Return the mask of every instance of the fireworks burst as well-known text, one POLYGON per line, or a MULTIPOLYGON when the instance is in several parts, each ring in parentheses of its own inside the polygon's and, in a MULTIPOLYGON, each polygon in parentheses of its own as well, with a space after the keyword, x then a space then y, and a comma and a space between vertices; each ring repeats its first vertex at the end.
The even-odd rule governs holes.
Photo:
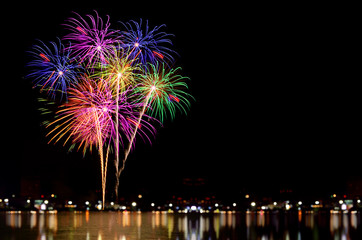
POLYGON ((64 39, 69 40, 73 43, 69 48, 73 50, 75 56, 79 57, 81 62, 87 60, 90 67, 99 62, 104 62, 107 54, 114 49, 114 45, 120 42, 119 40, 120 36, 117 31, 110 30, 109 16, 105 24, 96 11, 95 12, 95 18, 91 15, 87 15, 90 22, 90 24, 86 19, 82 18, 79 14, 75 13, 78 18, 70 18, 65 26, 72 32, 65 36, 64 35, 64 39))
POLYGON ((137 92, 142 96, 141 101, 146 105, 148 105, 147 112, 152 116, 158 119, 163 123, 168 113, 169 113, 172 120, 174 118, 177 110, 178 109, 186 113, 190 105, 189 98, 192 98, 191 95, 185 92, 188 87, 185 80, 189 79, 176 73, 182 68, 171 69, 167 69, 164 64, 148 64, 144 71, 146 73, 140 75, 138 79, 137 92))
MULTIPOLYGON (((70 150, 78 143, 78 150, 82 148, 84 154, 88 149, 92 150, 92 146, 101 147, 113 140, 117 134, 122 135, 120 139, 129 140, 134 131, 135 123, 139 118, 139 114, 138 110, 141 104, 134 101, 130 102, 128 98, 131 90, 126 90, 119 95, 118 106, 118 111, 116 111, 117 103, 114 97, 107 81, 96 79, 92 79, 87 76, 82 76, 77 84, 68 89, 68 102, 60 106, 60 110, 56 112, 56 116, 55 120, 47 125, 47 128, 52 127, 53 129, 46 135, 52 136, 49 142, 57 142, 63 139, 65 146, 70 140, 71 144, 70 150), (114 120, 116 115, 119 117, 118 132, 115 131, 116 127, 114 120)), ((147 134, 154 132, 154 127, 145 121, 142 121, 139 125, 145 126, 141 133, 145 139, 150 139, 147 134)))
POLYGON ((49 142, 53 141, 58 142, 60 139, 65 138, 64 145, 72 138, 72 146, 79 142, 79 148, 83 146, 83 150, 84 154, 88 147, 92 150, 92 145, 96 145, 97 147, 100 158, 102 183, 102 189, 103 205, 105 200, 105 193, 109 146, 107 149, 106 155, 104 158, 104 148, 106 140, 114 130, 111 112, 115 101, 112 98, 112 94, 108 91, 107 86, 103 81, 96 82, 84 76, 82 79, 77 85, 69 89, 69 99, 67 103, 63 105, 57 113, 58 117, 46 127, 54 126, 48 135, 54 134, 49 142))
POLYGON ((88 147, 91 149, 92 145, 96 145, 102 147, 106 140, 114 131, 114 127, 111 114, 114 109, 115 101, 113 100, 111 92, 108 90, 108 86, 102 81, 97 82, 83 75, 78 84, 71 87, 68 91, 68 102, 62 105, 57 113, 55 121, 51 122, 48 126, 54 126, 54 129, 47 134, 50 135, 55 133, 49 142, 53 141, 58 142, 60 139, 65 138, 64 145, 72 138, 72 149, 75 143, 79 143, 78 149, 83 148, 84 153, 88 147))
POLYGON ((127 49, 135 49, 130 56, 135 59, 137 54, 138 56, 137 61, 143 64, 151 63, 155 63, 159 61, 173 61, 172 54, 176 53, 174 51, 167 47, 167 45, 172 45, 172 41, 168 37, 174 36, 161 31, 159 30, 166 25, 157 26, 150 30, 148 24, 147 20, 144 28, 142 25, 142 18, 139 23, 133 20, 126 23, 122 23, 127 30, 121 31, 123 45, 122 46, 127 49))
MULTIPOLYGON (((134 137, 135 128, 139 128, 143 127, 138 133, 145 139, 150 140, 148 133, 154 133, 154 127, 146 121, 137 122, 139 118, 139 113, 134 109, 138 109, 140 104, 136 102, 129 102, 128 99, 129 90, 124 91, 118 98, 118 105, 109 87, 108 82, 100 79, 95 80, 83 75, 78 84, 68 89, 69 95, 68 102, 62 105, 57 113, 56 119, 52 122, 48 123, 47 128, 54 128, 46 135, 52 136, 49 142, 57 142, 63 139, 65 144, 71 140, 71 145, 70 149, 73 149, 76 144, 79 144, 78 149, 83 148, 83 155, 89 147, 92 152, 92 146, 96 146, 100 157, 102 180, 103 199, 105 192, 108 158, 111 143, 115 138, 120 139, 121 144, 123 138, 129 140, 134 137), (120 120, 115 123, 114 121, 115 115, 120 120), (107 149, 105 154, 103 149, 107 149)), ((119 142, 115 143, 118 147, 119 142)))
POLYGON ((81 68, 79 64, 74 60, 76 59, 70 57, 71 52, 69 49, 65 50, 63 45, 59 40, 58 44, 54 42, 50 42, 51 47, 49 47, 45 44, 39 40, 40 44, 33 47, 33 51, 30 52, 34 59, 28 65, 31 69, 30 73, 26 76, 33 79, 35 86, 41 86, 41 90, 46 89, 48 94, 54 98, 56 92, 60 92, 62 95, 67 93, 67 88, 72 84, 76 84, 78 75, 81 73, 81 68))
MULTIPOLYGON (((105 203, 105 193, 109 153, 115 153, 114 163, 116 176, 115 192, 117 199, 120 173, 124 170, 126 161, 131 150, 135 147, 136 137, 141 137, 143 141, 150 142, 155 133, 154 123, 163 123, 167 116, 172 120, 175 116, 177 111, 186 112, 190 106, 189 99, 193 97, 187 93, 186 78, 178 74, 181 68, 169 69, 169 63, 174 61, 172 55, 174 51, 167 47, 172 44, 170 39, 171 35, 159 30, 166 25, 162 25, 150 29, 147 20, 145 26, 140 22, 131 21, 124 24, 125 31, 110 30, 109 16, 104 23, 96 11, 94 16, 88 14, 86 20, 76 13, 77 18, 70 18, 65 25, 71 32, 63 38, 70 41, 67 47, 52 42, 50 48, 41 42, 33 48, 31 55, 35 59, 28 64, 32 69, 28 77, 33 78, 36 85, 41 87, 41 91, 47 90, 48 96, 54 97, 57 91, 67 95, 67 99, 55 113, 54 119, 44 122, 48 131, 49 143, 63 142, 63 146, 70 145, 70 149, 82 150, 84 154, 93 148, 97 148, 101 167, 103 208, 105 203), (124 156, 121 162, 119 155, 120 149, 124 149, 124 156)), ((49 113, 45 107, 42 112, 49 113)), ((57 102, 53 101, 52 106, 57 102)))
MULTIPOLYGON (((143 106, 138 121, 138 125, 147 111, 153 116, 158 119, 162 123, 166 116, 167 112, 169 112, 172 120, 175 116, 176 109, 181 109, 186 112, 186 108, 188 108, 190 104, 186 97, 192 97, 183 90, 187 88, 187 84, 183 81, 187 78, 175 73, 181 68, 166 70, 165 65, 158 65, 148 64, 143 73, 140 74, 138 78, 138 83, 136 88, 136 92, 140 97, 140 102, 143 106)), ((125 151, 123 162, 123 167, 118 170, 118 177, 124 168, 124 164, 127 159, 134 141, 138 129, 136 128, 133 133, 128 147, 125 151)))
POLYGON ((131 86, 134 86, 135 82, 136 74, 140 69, 138 64, 134 63, 135 59, 130 57, 133 51, 128 51, 122 48, 114 47, 112 51, 105 60, 105 63, 100 64, 98 67, 101 71, 96 72, 95 75, 107 80, 112 88, 115 95, 131 86))

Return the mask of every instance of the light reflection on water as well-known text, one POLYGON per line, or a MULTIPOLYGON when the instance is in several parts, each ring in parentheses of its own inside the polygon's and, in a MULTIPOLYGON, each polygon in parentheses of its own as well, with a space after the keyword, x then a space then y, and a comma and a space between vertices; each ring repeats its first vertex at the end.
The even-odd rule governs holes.
POLYGON ((140 239, 188 239, 192 240, 205 239, 260 239, 264 240, 277 239, 361 239, 361 220, 360 213, 344 214, 303 212, 279 214, 261 211, 257 213, 228 213, 193 215, 157 212, 151 213, 123 212, 61 212, 57 214, 50 214, 6 212, 0 213, 0 239, 80 239, 90 240, 95 239, 99 240, 112 239, 117 240, 140 239))

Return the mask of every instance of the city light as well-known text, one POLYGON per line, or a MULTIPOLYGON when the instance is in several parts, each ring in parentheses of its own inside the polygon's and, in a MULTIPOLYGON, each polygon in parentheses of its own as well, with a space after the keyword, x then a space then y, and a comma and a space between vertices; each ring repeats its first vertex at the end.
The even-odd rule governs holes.
POLYGON ((41 203, 40 209, 44 211, 45 211, 47 207, 45 203, 43 203, 42 205, 41 203))
MULTIPOLYGON (((332 212, 330 213, 352 212, 362 207, 360 198, 331 198, 329 194, 326 199, 313 200, 311 199, 303 201, 293 200, 286 200, 272 201, 272 199, 268 202, 264 200, 259 200, 253 196, 254 201, 248 201, 243 195, 239 197, 240 205, 237 201, 225 202, 215 197, 206 197, 203 199, 193 200, 188 200, 182 197, 175 196, 171 199, 166 199, 158 204, 153 201, 142 200, 142 204, 135 201, 125 201, 119 205, 114 202, 110 202, 106 205, 106 209, 111 210, 128 211, 149 211, 172 212, 188 213, 192 212, 205 213, 213 212, 218 213, 238 211, 253 211, 257 212, 262 211, 286 211, 290 210, 309 211, 314 211, 327 210, 332 212)), ((93 204, 88 200, 83 202, 83 204, 77 205, 75 201, 71 200, 67 200, 61 204, 62 200, 53 199, 49 200, 44 198, 34 198, 27 197, 23 199, 23 208, 26 209, 33 207, 39 211, 60 210, 73 210, 77 211, 90 210, 103 210, 102 201, 98 201, 93 204)), ((12 198, 3 198, 0 202, 0 210, 14 209, 14 206, 19 203, 12 198)), ((136 200, 139 195, 136 195, 136 200)))

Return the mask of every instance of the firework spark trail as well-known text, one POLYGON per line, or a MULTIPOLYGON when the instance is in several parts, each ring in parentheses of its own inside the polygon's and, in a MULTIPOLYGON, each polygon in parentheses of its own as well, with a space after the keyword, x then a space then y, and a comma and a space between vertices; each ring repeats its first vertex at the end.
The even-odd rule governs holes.
MULTIPOLYGON (((138 107, 142 107, 142 109, 137 118, 128 118, 127 116, 126 120, 132 125, 134 129, 132 131, 131 136, 128 140, 128 147, 126 151, 125 150, 125 155, 122 162, 122 165, 119 165, 119 153, 116 153, 115 165, 116 173, 116 181, 114 190, 115 192, 116 199, 118 198, 118 194, 119 182, 120 176, 123 171, 125 167, 125 164, 128 157, 128 155, 133 145, 137 134, 142 137, 145 142, 145 137, 151 144, 151 141, 149 137, 149 134, 155 135, 154 134, 156 131, 154 127, 149 121, 157 122, 157 120, 145 114, 145 112, 147 105, 147 101, 144 103, 137 103, 138 107), (143 118, 145 118, 149 120, 147 121, 143 120, 143 118), (143 126, 142 128, 141 130, 141 126, 143 126)), ((116 141, 116 146, 118 146, 117 142, 116 141)))
MULTIPOLYGON (((170 110, 172 119, 175 115, 174 111, 176 109, 175 104, 180 105, 176 108, 184 109, 189 106, 189 102, 186 100, 187 94, 180 88, 187 88, 186 83, 182 81, 186 78, 176 74, 177 69, 173 70, 166 70, 163 63, 162 66, 149 64, 147 69, 145 69, 145 74, 141 74, 139 80, 140 82, 137 86, 137 90, 141 96, 145 96, 141 102, 143 104, 138 121, 135 125, 131 139, 130 139, 128 147, 125 151, 123 162, 122 166, 118 169, 118 179, 124 169, 128 156, 133 145, 136 134, 140 128, 140 122, 145 113, 148 108, 159 108, 155 112, 159 117, 162 123, 166 111, 170 110), (183 103, 186 107, 182 106, 183 103)), ((150 111, 152 112, 156 109, 150 111)))
MULTIPOLYGON (((125 91, 128 87, 133 85, 135 76, 134 72, 138 69, 138 65, 134 63, 134 59, 131 59, 130 56, 135 48, 132 48, 130 52, 122 48, 118 48, 114 47, 107 57, 105 62, 100 64, 101 65, 97 67, 102 70, 96 74, 101 78, 106 80, 113 89, 113 94, 116 99, 116 107, 115 111, 118 112, 119 110, 119 97, 121 93, 125 91)), ((119 160, 119 136, 120 135, 116 134, 115 141, 115 158, 114 163, 117 177, 115 191, 116 198, 118 198, 118 188, 119 182, 118 178, 119 160)), ((119 117, 116 113, 115 120, 115 131, 119 132, 118 125, 119 127, 119 117)))
POLYGON ((98 150, 100 157, 101 172, 102 186, 102 209, 104 209, 105 201, 106 179, 107 180, 106 175, 107 177, 107 171, 108 157, 109 145, 108 145, 106 158, 104 160, 103 151, 103 140, 101 134, 101 125, 99 121, 99 116, 98 118, 97 113, 95 109, 94 111, 96 122, 95 126, 96 128, 96 133, 98 140, 98 150))
MULTIPOLYGON (((92 146, 96 146, 100 157, 102 184, 102 196, 104 197, 105 192, 108 158, 108 154, 111 143, 115 138, 115 148, 118 149, 119 145, 123 145, 123 138, 128 141, 135 137, 134 126, 134 122, 141 124, 138 111, 142 104, 136 101, 131 101, 127 98, 132 97, 133 88, 127 89, 117 95, 116 100, 108 81, 99 79, 95 80, 85 76, 78 82, 79 83, 68 90, 69 94, 68 102, 62 105, 57 113, 57 118, 46 126, 54 128, 48 132, 47 136, 52 136, 49 142, 57 142, 64 138, 63 146, 70 140, 72 144, 71 149, 77 144, 79 144, 78 149, 83 148, 83 155, 87 149, 92 150, 92 146), (107 154, 103 153, 107 146, 107 154), (117 124, 113 121, 117 118, 117 124)), ((144 138, 150 140, 147 134, 153 134, 155 131, 154 127, 146 121, 142 121, 143 129, 137 132, 144 138)))
POLYGON ((133 145, 136 134, 141 127, 141 121, 143 116, 144 116, 147 105, 153 90, 146 96, 146 98, 145 103, 144 103, 139 117, 137 121, 137 123, 130 119, 130 121, 134 124, 134 128, 132 136, 129 142, 128 148, 126 149, 123 161, 122 160, 122 165, 119 169, 117 173, 117 177, 119 178, 121 174, 125 167, 125 164, 131 149, 133 145))
POLYGON ((132 106, 128 103, 125 95, 120 95, 119 101, 121 102, 116 112, 116 103, 107 82, 99 79, 95 81, 84 75, 81 81, 76 85, 69 89, 69 97, 68 102, 62 105, 60 110, 57 113, 57 118, 46 126, 54 128, 46 135, 53 137, 48 142, 56 142, 65 138, 63 146, 71 139, 72 144, 71 149, 75 144, 79 144, 78 149, 83 148, 83 154, 88 148, 92 151, 92 145, 96 146, 100 157, 102 184, 102 196, 104 204, 108 158, 109 147, 114 136, 121 134, 115 130, 113 119, 114 114, 119 116, 122 133, 126 135, 125 138, 130 138, 132 127, 127 118, 137 119, 132 110, 132 109, 138 106, 132 106), (104 157, 104 150, 107 146, 107 152, 104 157))
POLYGON ((64 140, 64 145, 72 138, 73 145, 79 142, 78 150, 83 145, 83 154, 88 147, 92 150, 92 145, 96 145, 100 157, 103 207, 105 202, 105 196, 106 178, 108 158, 108 149, 105 159, 103 153, 106 140, 114 131, 111 111, 114 105, 114 101, 112 99, 112 95, 108 90, 106 85, 102 81, 96 82, 84 76, 80 83, 69 89, 69 101, 61 107, 62 109, 57 112, 59 118, 54 121, 47 126, 48 127, 55 125, 54 129, 47 134, 48 135, 55 133, 49 142, 53 141, 57 142, 68 134, 69 136, 64 140))

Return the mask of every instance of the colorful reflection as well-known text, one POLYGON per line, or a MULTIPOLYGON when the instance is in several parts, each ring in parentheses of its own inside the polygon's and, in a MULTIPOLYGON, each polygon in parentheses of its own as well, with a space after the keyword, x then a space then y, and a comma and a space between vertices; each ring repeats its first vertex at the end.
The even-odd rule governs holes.
POLYGON ((163 212, 89 212, 62 212, 55 214, 32 212, 0 212, 0 228, 4 230, 0 232, 0 239, 12 239, 16 237, 31 239, 73 239, 115 239, 119 240, 138 239, 259 239, 321 239, 325 236, 329 239, 361 239, 361 214, 357 212, 347 214, 339 213, 293 212, 275 212, 263 211, 243 213, 231 212, 223 212, 215 214, 178 214, 163 212))

